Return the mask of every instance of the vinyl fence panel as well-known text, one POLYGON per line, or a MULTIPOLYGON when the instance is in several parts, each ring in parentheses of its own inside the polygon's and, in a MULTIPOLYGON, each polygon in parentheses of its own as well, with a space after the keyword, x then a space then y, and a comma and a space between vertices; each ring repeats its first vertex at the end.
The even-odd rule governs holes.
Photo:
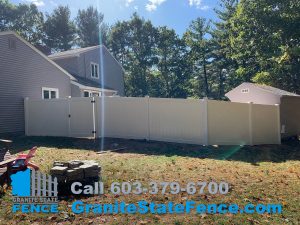
POLYGON ((250 103, 237 103, 211 100, 150 98, 108 97, 98 97, 94 98, 74 98, 43 100, 25 100, 25 113, 26 135, 38 136, 105 137, 139 139, 144 139, 162 141, 208 145, 218 144, 219 145, 242 145, 265 144, 280 144, 280 117, 279 106, 265 105, 257 105, 250 103))
POLYGON ((26 135, 31 136, 69 136, 68 118, 69 110, 68 104, 66 99, 53 99, 49 100, 25 100, 25 115, 26 135))
POLYGON ((208 136, 209 144, 228 145, 244 145, 251 144, 250 127, 249 128, 250 116, 249 106, 248 104, 209 100, 208 103, 208 136))
POLYGON ((114 97, 103 97, 101 98, 96 98, 96 113, 98 121, 97 125, 98 129, 98 133, 100 137, 130 138, 135 139, 148 139, 148 98, 114 97))
POLYGON ((253 143, 256 144, 266 144, 264 143, 273 144, 280 144, 281 135, 280 132, 280 123, 279 106, 267 105, 263 105, 253 104, 252 113, 252 127, 253 143))
POLYGON ((153 140, 186 143, 201 144, 205 143, 206 133, 205 128, 206 124, 205 111, 204 113, 205 107, 203 101, 194 99, 177 99, 155 98, 149 98, 149 119, 150 139, 153 140))

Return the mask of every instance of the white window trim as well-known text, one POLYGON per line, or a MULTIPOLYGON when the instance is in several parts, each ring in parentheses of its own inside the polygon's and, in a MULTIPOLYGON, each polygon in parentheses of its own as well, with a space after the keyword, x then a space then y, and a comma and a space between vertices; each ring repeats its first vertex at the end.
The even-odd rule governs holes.
POLYGON ((82 94, 83 92, 82 96, 84 97, 84 93, 87 92, 89 93, 89 97, 94 97, 93 94, 98 94, 100 98, 102 96, 102 92, 100 91, 101 92, 97 91, 87 90, 83 90, 82 94))
POLYGON ((55 88, 42 87, 42 99, 46 99, 44 97, 44 91, 50 91, 48 92, 55 91, 57 94, 57 98, 59 98, 59 89, 55 88))
POLYGON ((99 64, 97 63, 91 62, 90 65, 90 70, 91 78, 98 79, 99 79, 100 76, 99 71, 99 64), (97 71, 98 77, 94 76, 93 77, 92 68, 93 64, 95 66, 97 66, 97 71))

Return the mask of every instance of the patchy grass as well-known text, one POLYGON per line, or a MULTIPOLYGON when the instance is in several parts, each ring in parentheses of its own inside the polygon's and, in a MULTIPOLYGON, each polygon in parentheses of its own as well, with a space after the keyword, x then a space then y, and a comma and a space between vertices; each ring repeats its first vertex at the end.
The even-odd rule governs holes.
POLYGON ((133 224, 300 224, 300 145, 298 141, 289 142, 279 146, 266 145, 249 147, 233 146, 214 146, 207 147, 190 145, 117 139, 105 139, 103 145, 106 151, 114 148, 127 147, 123 151, 111 153, 97 154, 101 145, 101 140, 72 139, 64 138, 29 138, 21 137, 15 139, 11 152, 16 153, 36 145, 38 149, 36 156, 33 161, 40 166, 43 173, 48 173, 55 160, 92 159, 98 161, 102 167, 102 176, 107 188, 113 181, 128 181, 139 180, 146 186, 151 180, 162 181, 177 181, 182 184, 192 181, 225 181, 230 183, 230 192, 226 195, 189 195, 182 193, 175 195, 168 194, 164 195, 152 195, 148 194, 115 196, 110 194, 85 198, 84 202, 95 203, 110 203, 116 200, 132 203, 142 200, 161 202, 173 201, 178 203, 191 199, 199 203, 236 203, 243 207, 246 203, 260 204, 274 203, 283 205, 283 213, 279 215, 257 214, 250 215, 244 214, 233 215, 229 214, 221 215, 198 215, 194 214, 186 215, 109 215, 74 215, 69 207, 75 199, 68 199, 60 202, 60 211, 59 215, 36 214, 20 215, 11 213, 11 193, 9 189, 0 200, 0 224, 133 224))

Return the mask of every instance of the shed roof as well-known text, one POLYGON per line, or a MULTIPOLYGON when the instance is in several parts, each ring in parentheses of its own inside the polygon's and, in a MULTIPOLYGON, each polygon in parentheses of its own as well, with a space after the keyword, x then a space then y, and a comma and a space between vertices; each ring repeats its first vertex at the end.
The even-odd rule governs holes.
MULTIPOLYGON (((273 94, 279 96, 296 96, 300 97, 300 95, 299 95, 295 93, 289 92, 281 89, 266 85, 257 84, 255 83, 245 82, 243 83, 237 87, 235 88, 237 88, 242 85, 248 85, 262 90, 273 94)), ((226 95, 231 92, 230 90, 226 95)))

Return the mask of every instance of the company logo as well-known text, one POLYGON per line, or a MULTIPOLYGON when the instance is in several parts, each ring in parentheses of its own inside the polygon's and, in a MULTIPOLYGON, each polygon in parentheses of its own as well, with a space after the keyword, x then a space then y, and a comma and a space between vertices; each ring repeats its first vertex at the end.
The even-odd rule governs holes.
POLYGON ((57 193, 58 195, 57 187, 58 185, 57 178, 54 178, 50 175, 43 174, 38 171, 27 169, 24 171, 20 171, 15 174, 11 175, 12 185, 13 204, 12 209, 14 213, 18 211, 25 213, 32 213, 36 212, 49 213, 58 213, 58 204, 57 193))

